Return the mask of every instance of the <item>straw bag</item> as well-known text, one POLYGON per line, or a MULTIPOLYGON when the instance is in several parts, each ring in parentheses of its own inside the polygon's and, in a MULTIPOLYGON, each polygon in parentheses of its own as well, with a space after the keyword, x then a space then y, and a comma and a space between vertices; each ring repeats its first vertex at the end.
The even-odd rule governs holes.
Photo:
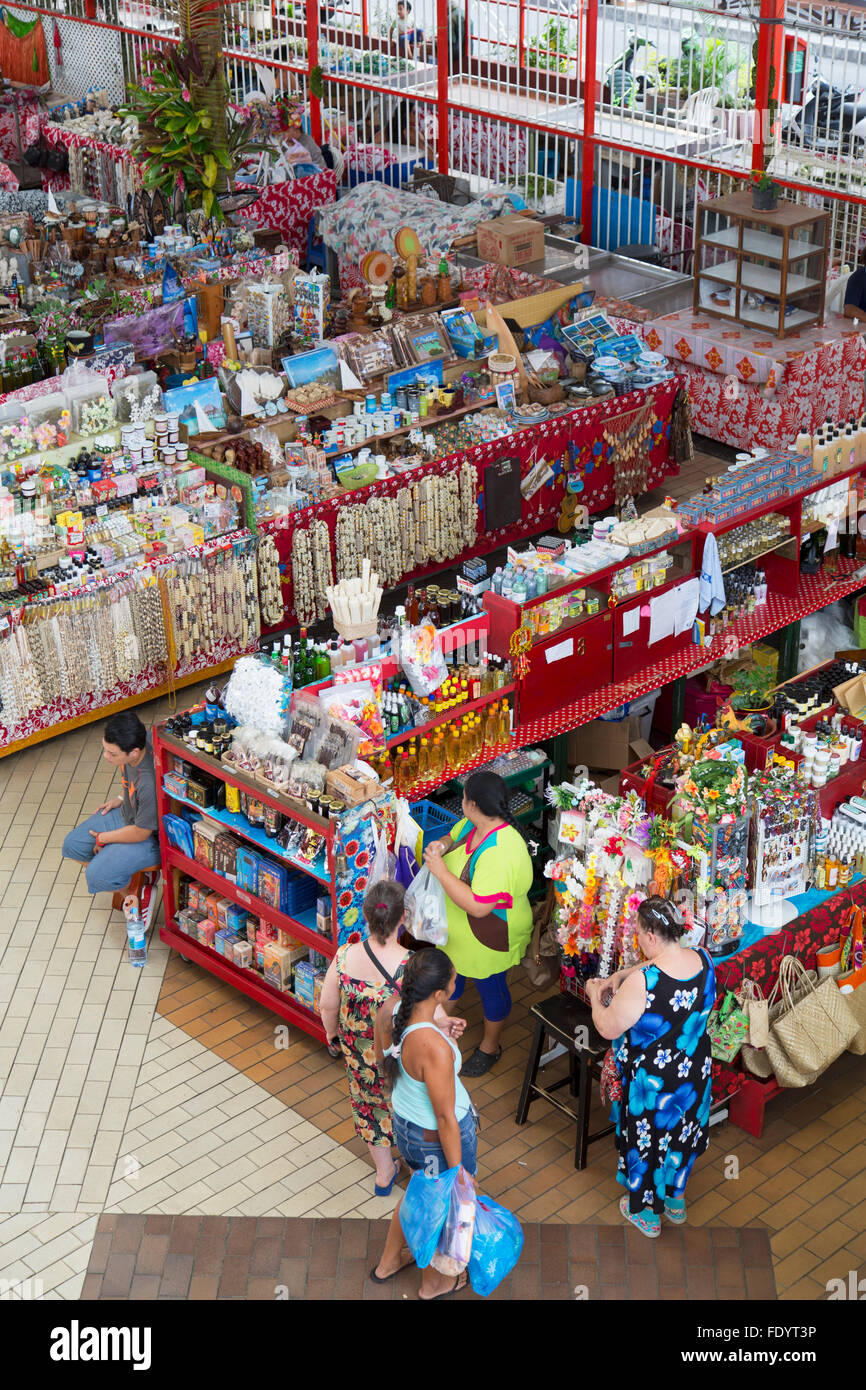
MULTIPOLYGON (((755 1044, 749 1043, 742 1046, 741 1055, 745 1068, 752 1074, 762 1079, 768 1079, 773 1076, 773 1068, 766 1050, 766 1044, 760 1047, 755 1044)), ((781 965, 780 972, 766 1001, 768 1033, 773 1024, 783 1013, 785 1006, 781 996, 781 965)), ((804 971, 800 984, 793 989, 792 996, 795 1002, 813 987, 818 980, 815 971, 804 971)))
POLYGON ((738 1001, 748 1017, 748 1044, 754 1048, 765 1048, 769 1034, 768 1002, 764 998, 756 982, 749 977, 745 977, 737 992, 738 1001))
POLYGON ((782 959, 779 977, 784 1010, 771 1026, 766 1051, 778 1083, 783 1087, 791 1088, 809 1085, 850 1045, 858 1031, 858 1025, 845 996, 840 993, 834 980, 828 979, 809 988, 807 973, 796 957, 788 956, 782 959), (796 1002, 793 991, 797 982, 804 989, 796 1002))

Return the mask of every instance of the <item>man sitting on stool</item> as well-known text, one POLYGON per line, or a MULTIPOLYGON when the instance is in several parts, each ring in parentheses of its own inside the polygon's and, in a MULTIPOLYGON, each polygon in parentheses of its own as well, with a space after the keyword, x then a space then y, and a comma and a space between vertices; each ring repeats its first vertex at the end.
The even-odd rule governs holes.
MULTIPOLYGON (((126 888, 134 874, 158 864, 160 860, 155 774, 151 737, 139 717, 131 710, 113 715, 107 722, 103 737, 103 755, 110 764, 121 768, 122 795, 99 806, 98 811, 64 837, 63 857, 86 863, 85 877, 90 893, 119 891, 126 888)), ((141 916, 147 922, 154 895, 146 890, 142 893, 141 916)))

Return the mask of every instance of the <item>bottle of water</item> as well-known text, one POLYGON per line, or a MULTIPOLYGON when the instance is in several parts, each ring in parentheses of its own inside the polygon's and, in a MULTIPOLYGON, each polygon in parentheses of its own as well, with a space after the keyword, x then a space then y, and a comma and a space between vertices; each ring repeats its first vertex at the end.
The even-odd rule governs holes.
POLYGON ((126 920, 129 960, 130 964, 137 968, 143 967, 147 960, 147 949, 145 925, 142 920, 137 906, 133 909, 127 911, 126 920))

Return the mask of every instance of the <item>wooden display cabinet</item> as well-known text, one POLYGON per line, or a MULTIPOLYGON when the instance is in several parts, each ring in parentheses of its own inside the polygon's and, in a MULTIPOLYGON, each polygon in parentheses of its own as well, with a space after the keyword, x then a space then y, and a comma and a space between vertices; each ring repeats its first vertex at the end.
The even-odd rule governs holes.
POLYGON ((694 312, 723 319, 782 338, 823 322, 828 250, 829 214, 782 198, 772 212, 753 209, 751 191, 727 195, 697 205, 694 312))

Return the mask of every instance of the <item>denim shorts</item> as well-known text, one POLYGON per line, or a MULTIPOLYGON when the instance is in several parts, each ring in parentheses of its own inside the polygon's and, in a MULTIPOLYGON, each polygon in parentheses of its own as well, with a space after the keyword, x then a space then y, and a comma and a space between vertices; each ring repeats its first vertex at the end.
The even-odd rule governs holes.
MULTIPOLYGON (((410 1169, 423 1171, 432 1177, 446 1172, 449 1166, 441 1145, 426 1138, 422 1127, 393 1113, 393 1127, 395 1142, 402 1157, 410 1169)), ((461 1164, 473 1177, 477 1170, 477 1134, 478 1124, 477 1115, 473 1107, 459 1123, 461 1142, 461 1164)))

